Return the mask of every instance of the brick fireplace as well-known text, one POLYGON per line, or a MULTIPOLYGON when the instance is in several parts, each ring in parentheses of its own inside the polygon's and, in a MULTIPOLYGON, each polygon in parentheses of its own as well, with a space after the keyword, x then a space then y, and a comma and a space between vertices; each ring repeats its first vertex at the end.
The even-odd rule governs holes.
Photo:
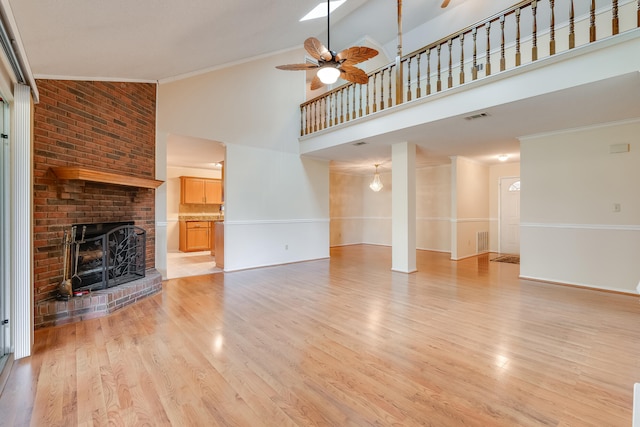
POLYGON ((146 185, 155 181, 155 135, 156 85, 145 83, 99 82, 54 80, 37 80, 41 101, 34 106, 34 226, 33 233, 34 255, 34 325, 38 328, 94 317, 161 290, 161 277, 155 269, 155 185, 146 185), (63 233, 76 224, 131 222, 146 232, 146 241, 144 250, 147 274, 141 283, 132 282, 109 294, 101 291, 67 301, 55 301, 63 275, 63 233), (77 175, 68 172, 80 171, 77 175))

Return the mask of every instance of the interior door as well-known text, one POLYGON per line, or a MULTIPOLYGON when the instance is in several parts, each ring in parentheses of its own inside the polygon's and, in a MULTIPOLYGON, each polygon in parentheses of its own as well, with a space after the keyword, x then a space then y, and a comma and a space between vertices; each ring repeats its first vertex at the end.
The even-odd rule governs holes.
POLYGON ((500 229, 500 244, 499 249, 500 253, 515 254, 520 254, 520 177, 500 178, 500 229))

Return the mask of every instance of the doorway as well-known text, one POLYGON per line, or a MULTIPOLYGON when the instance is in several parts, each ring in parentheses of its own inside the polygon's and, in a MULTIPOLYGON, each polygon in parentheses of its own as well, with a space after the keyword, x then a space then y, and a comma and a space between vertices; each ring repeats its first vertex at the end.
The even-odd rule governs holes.
POLYGON ((505 177, 500 179, 500 197, 499 204, 500 208, 499 223, 499 252, 507 254, 520 254, 520 177, 505 177))

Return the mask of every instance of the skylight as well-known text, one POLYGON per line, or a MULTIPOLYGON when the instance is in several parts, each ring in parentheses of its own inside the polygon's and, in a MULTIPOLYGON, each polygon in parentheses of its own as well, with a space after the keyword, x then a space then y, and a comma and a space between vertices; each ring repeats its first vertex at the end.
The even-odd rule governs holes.
MULTIPOLYGON (((308 13, 302 18, 301 17, 300 22, 308 20, 315 19, 327 16, 327 7, 326 2, 321 2, 312 10, 308 13)), ((347 0, 334 0, 330 2, 330 12, 332 12, 344 3, 347 0)))

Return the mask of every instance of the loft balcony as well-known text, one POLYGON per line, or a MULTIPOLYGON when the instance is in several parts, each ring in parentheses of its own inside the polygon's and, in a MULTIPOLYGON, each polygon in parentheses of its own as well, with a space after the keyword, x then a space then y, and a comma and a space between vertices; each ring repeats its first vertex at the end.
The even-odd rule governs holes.
POLYGON ((367 84, 344 84, 300 105, 301 153, 318 157, 348 159, 355 143, 366 141, 374 152, 399 141, 428 142, 430 155, 445 157, 454 153, 456 141, 475 139, 475 143, 502 140, 517 144, 516 137, 638 117, 640 109, 637 93, 640 85, 640 0, 618 1, 528 0, 412 52, 371 73, 367 84))

